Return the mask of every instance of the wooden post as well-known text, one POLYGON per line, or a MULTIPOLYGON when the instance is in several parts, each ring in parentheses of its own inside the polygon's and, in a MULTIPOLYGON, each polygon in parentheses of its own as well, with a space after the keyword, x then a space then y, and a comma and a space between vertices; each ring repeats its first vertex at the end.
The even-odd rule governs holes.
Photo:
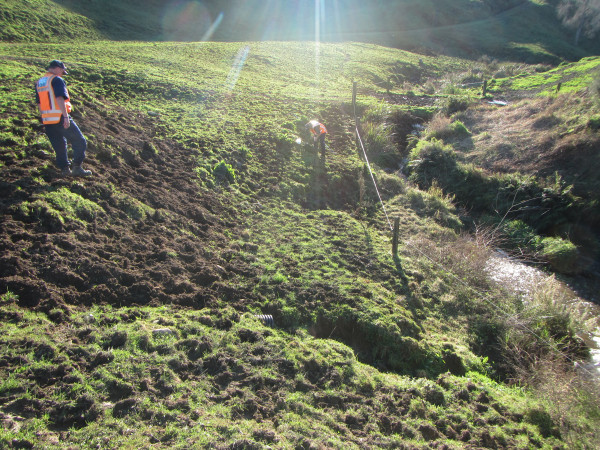
POLYGON ((485 97, 487 93, 487 80, 485 80, 483 81, 482 96, 485 97))
POLYGON ((397 255, 398 249, 398 243, 399 225, 400 219, 396 217, 394 224, 393 236, 392 247, 392 252, 394 259, 397 255))
POLYGON ((354 116, 356 119, 356 105, 357 87, 357 82, 355 81, 353 81, 353 91, 352 100, 354 116))

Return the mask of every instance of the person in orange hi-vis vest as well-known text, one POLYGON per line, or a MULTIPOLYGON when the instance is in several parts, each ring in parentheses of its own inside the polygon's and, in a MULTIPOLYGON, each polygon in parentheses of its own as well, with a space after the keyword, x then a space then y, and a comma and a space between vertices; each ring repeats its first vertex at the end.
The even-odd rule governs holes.
POLYGON ((320 146, 322 158, 325 159, 325 137, 327 133, 326 127, 321 123, 315 120, 312 120, 305 124, 305 128, 309 130, 313 136, 314 142, 315 151, 319 152, 318 151, 320 146))
POLYGON ((54 150, 56 157, 56 163, 63 176, 90 176, 93 172, 83 169, 81 165, 85 158, 87 145, 87 141, 74 121, 69 115, 71 111, 70 97, 63 76, 68 73, 65 64, 59 60, 54 60, 49 63, 46 74, 36 82, 36 100, 38 104, 45 132, 54 150), (67 153, 67 143, 72 145, 73 153, 72 169, 70 166, 67 153))

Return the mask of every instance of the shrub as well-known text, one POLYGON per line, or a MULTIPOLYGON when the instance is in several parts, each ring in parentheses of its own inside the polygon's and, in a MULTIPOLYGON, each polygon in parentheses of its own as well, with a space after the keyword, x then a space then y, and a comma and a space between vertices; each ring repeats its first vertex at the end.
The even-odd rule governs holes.
POLYGON ((462 122, 458 120, 455 120, 451 125, 451 131, 456 135, 460 137, 470 136, 471 134, 470 132, 462 122))
POLYGON ((392 197, 404 193, 406 189, 404 180, 400 177, 392 174, 388 174, 384 172, 382 172, 377 175, 378 179, 379 189, 382 195, 383 196, 392 197))
POLYGON ((531 409, 526 413, 525 418, 527 422, 532 424, 538 426, 539 430, 543 437, 555 436, 559 438, 560 434, 559 431, 549 414, 546 411, 538 409, 531 409))
POLYGON ((458 138, 458 139, 467 137, 471 135, 470 131, 466 127, 462 122, 457 120, 453 122, 448 118, 443 116, 436 116, 429 125, 429 135, 434 138, 445 140, 448 140, 454 138, 458 138))
POLYGON ((230 164, 229 164, 222 161, 214 166, 213 171, 213 175, 216 180, 221 183, 230 184, 235 183, 236 179, 235 171, 230 164))
POLYGON ((461 221, 457 216, 457 210, 453 203, 454 199, 453 195, 444 193, 442 189, 438 186, 435 180, 432 185, 426 192, 418 190, 412 189, 408 192, 408 198, 410 199, 411 205, 415 210, 419 211, 428 216, 432 216, 436 221, 456 230, 460 229, 462 225, 461 221))
POLYGON ((496 361, 503 370, 505 378, 511 378, 519 382, 534 383, 533 379, 541 368, 541 363, 546 362, 557 370, 561 370, 561 365, 572 365, 573 361, 588 357, 588 349, 578 335, 588 327, 586 321, 572 304, 573 293, 564 288, 553 276, 533 284, 527 298, 527 302, 519 306, 517 314, 494 318, 501 324, 502 333, 498 335, 496 361))
POLYGON ((518 253, 534 254, 541 248, 541 239, 536 233, 534 228, 530 226, 521 220, 510 220, 500 225, 499 229, 503 236, 502 242, 508 249, 520 251, 518 253))
POLYGON ((407 169, 410 181, 414 182, 422 189, 428 189, 435 179, 444 191, 455 195, 457 201, 480 213, 487 213, 522 221, 536 227, 536 231, 543 232, 567 223, 577 217, 578 213, 576 199, 572 193, 572 186, 565 186, 560 177, 546 182, 541 182, 532 176, 521 175, 520 173, 490 176, 475 166, 458 162, 456 154, 452 147, 434 138, 428 140, 419 141, 411 151, 407 169))
MULTIPOLYGON (((411 150, 410 161, 408 166, 411 171, 410 179, 418 184, 421 188, 428 188, 432 183, 434 179, 443 177, 455 171, 457 166, 455 153, 450 146, 444 145, 443 142, 436 139, 421 141, 411 150)), ((446 184, 445 181, 440 184, 446 184)))
POLYGON ((600 73, 599 71, 590 86, 590 89, 593 96, 596 100, 600 102, 600 73))
POLYGON ((463 111, 468 108, 470 103, 468 99, 464 97, 450 96, 446 101, 442 108, 445 114, 449 116, 457 112, 463 111))
POLYGON ((558 237, 548 237, 541 240, 542 251, 542 255, 557 272, 567 274, 574 274, 578 272, 578 259, 579 253, 577 247, 569 241, 558 237))

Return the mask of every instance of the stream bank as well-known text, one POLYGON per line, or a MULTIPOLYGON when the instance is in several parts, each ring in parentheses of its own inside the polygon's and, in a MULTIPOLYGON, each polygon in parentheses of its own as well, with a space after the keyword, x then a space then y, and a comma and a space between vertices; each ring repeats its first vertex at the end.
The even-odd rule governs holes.
MULTIPOLYGON (((538 268, 532 266, 510 256, 502 251, 498 250, 492 254, 487 263, 485 269, 492 279, 502 285, 511 292, 520 296, 525 304, 531 299, 534 292, 541 286, 551 283, 562 283, 538 268)), ((589 325, 590 332, 582 332, 578 335, 590 349, 590 356, 589 360, 577 364, 582 370, 592 374, 596 379, 600 380, 600 305, 584 299, 578 296, 569 288, 563 284, 566 289, 574 294, 565 298, 558 298, 559 301, 576 314, 589 325)))

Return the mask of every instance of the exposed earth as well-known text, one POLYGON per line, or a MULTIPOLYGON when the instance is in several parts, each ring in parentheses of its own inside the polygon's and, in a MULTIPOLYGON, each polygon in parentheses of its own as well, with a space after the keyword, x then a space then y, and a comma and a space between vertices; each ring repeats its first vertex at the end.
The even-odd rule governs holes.
POLYGON ((27 150, 32 153, 18 161, 7 151, 1 157, 7 167, 0 188, 2 193, 0 232, 2 237, 1 278, 3 287, 18 295, 22 305, 48 312, 56 308, 67 313, 70 306, 105 302, 113 305, 170 303, 199 307, 207 305, 218 287, 210 287, 215 281, 226 279, 229 268, 226 261, 213 258, 205 251, 208 244, 222 246, 225 240, 219 230, 236 227, 236 223, 231 220, 233 209, 219 203, 216 198, 205 195, 199 199, 194 170, 189 166, 190 152, 177 143, 166 141, 150 144, 155 124, 151 118, 124 112, 106 119, 87 107, 86 118, 79 123, 83 133, 106 137, 125 151, 123 160, 92 144, 88 148, 88 158, 84 165, 93 171, 94 176, 84 179, 62 178, 52 164, 53 158, 43 144, 27 150), (27 218, 15 206, 21 202, 34 201, 40 189, 36 176, 41 177, 55 189, 68 186, 84 198, 97 202, 103 209, 95 212, 91 226, 82 221, 62 221, 43 208, 27 218), (181 228, 192 230, 194 236, 174 238, 172 231, 181 228), (154 209, 145 211, 131 200, 137 199, 154 209), (115 194, 115 188, 132 198, 115 194), (169 252, 176 252, 179 258, 169 258, 169 252))

